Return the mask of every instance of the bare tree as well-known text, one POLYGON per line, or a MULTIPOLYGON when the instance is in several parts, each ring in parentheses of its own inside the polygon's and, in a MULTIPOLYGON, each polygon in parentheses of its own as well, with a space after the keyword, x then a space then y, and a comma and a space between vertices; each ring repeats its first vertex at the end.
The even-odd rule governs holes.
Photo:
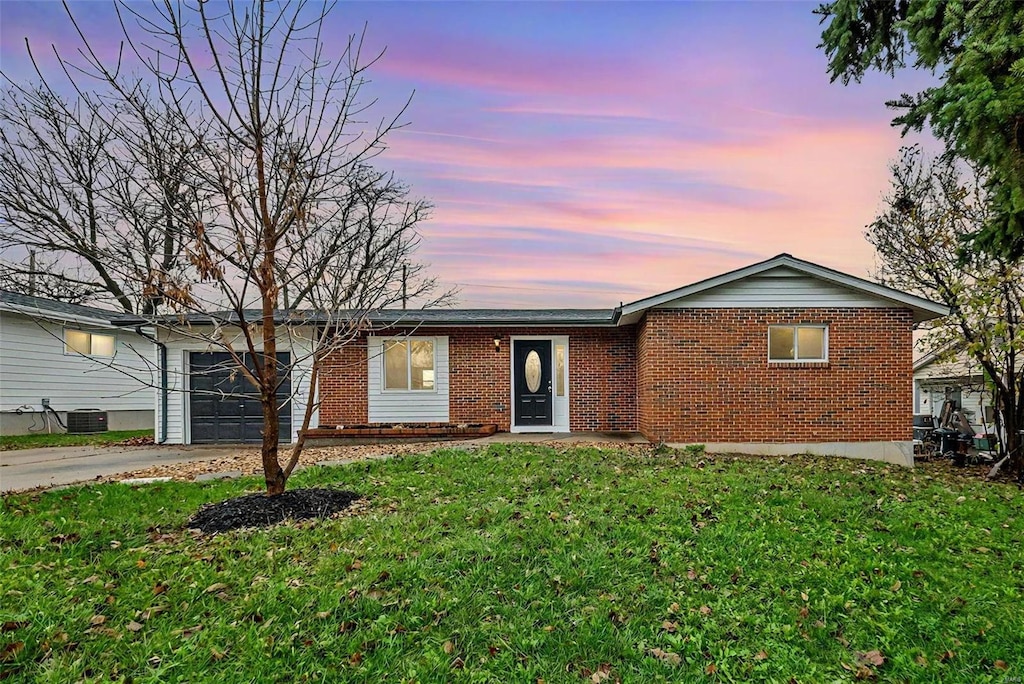
POLYGON ((45 83, 25 86, 10 82, 0 105, 0 221, 5 229, 0 235, 0 280, 7 288, 29 291, 63 301, 107 302, 126 312, 152 313, 151 302, 144 294, 146 280, 160 273, 179 273, 183 234, 177 214, 192 201, 192 190, 183 174, 196 142, 184 139, 177 112, 164 108, 111 106, 93 94, 64 97, 45 83))
POLYGON ((880 282, 947 305, 952 313, 929 330, 923 340, 928 351, 948 350, 947 354, 965 352, 982 370, 993 394, 1004 437, 1003 449, 1010 455, 1009 468, 1018 473, 1024 472, 1024 449, 1020 432, 1024 427, 1024 262, 964 249, 970 237, 987 224, 989 211, 978 175, 961 171, 956 161, 944 158, 927 160, 918 147, 905 148, 900 159, 892 165, 891 189, 884 201, 884 208, 865 234, 876 249, 879 265, 876 277, 880 282))
MULTIPOLYGON (((381 55, 364 58, 362 36, 327 36, 325 21, 333 6, 304 0, 277 3, 258 0, 221 4, 156 0, 148 6, 116 2, 126 49, 119 60, 108 64, 82 35, 81 63, 64 62, 65 72, 78 86, 81 110, 70 109, 79 129, 91 131, 95 117, 112 125, 96 127, 116 161, 97 194, 121 209, 144 196, 155 211, 112 212, 113 231, 122 236, 142 232, 149 260, 137 264, 123 247, 107 249, 101 260, 142 296, 138 320, 229 354, 231 369, 256 389, 262 409, 262 461, 268 495, 281 494, 301 451, 301 440, 283 467, 279 458, 280 388, 289 369, 311 373, 304 426, 308 428, 321 360, 357 335, 377 308, 416 296, 421 304, 431 303, 436 284, 411 257, 419 241, 415 226, 430 212, 426 201, 410 199, 408 187, 370 166, 406 110, 371 123, 364 120, 373 102, 364 100, 365 73, 381 55), (278 348, 300 350, 285 369, 278 363, 278 348), (170 264, 160 259, 170 253, 177 257, 170 264), (134 171, 147 168, 144 183, 134 171)), ((74 235, 94 229, 90 218, 74 235)), ((89 262, 87 249, 74 253, 89 262)), ((73 205, 69 199, 50 204, 73 205)))

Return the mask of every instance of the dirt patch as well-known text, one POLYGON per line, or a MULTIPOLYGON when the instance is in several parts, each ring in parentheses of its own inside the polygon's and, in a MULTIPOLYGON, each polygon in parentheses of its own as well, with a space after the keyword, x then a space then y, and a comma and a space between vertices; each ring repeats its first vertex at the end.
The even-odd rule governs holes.
MULTIPOLYGON (((260 450, 250 447, 240 447, 236 454, 224 457, 190 462, 161 464, 142 469, 138 469, 100 478, 103 481, 116 481, 127 478, 168 477, 180 481, 190 481, 201 475, 236 471, 246 475, 261 475, 263 471, 260 450)), ((386 454, 396 456, 412 453, 421 453, 437 448, 437 444, 411 444, 398 444, 324 447, 308 447, 303 450, 300 465, 306 466, 323 461, 358 461, 381 457, 386 454)), ((281 450, 280 458, 284 462, 291 451, 286 447, 281 450)))
POLYGON ((269 497, 261 493, 242 496, 203 506, 187 523, 188 529, 198 529, 207 534, 223 532, 243 528, 266 527, 277 524, 285 520, 299 520, 315 518, 327 518, 347 509, 351 504, 359 499, 360 495, 346 490, 318 488, 288 490, 277 496, 269 497))

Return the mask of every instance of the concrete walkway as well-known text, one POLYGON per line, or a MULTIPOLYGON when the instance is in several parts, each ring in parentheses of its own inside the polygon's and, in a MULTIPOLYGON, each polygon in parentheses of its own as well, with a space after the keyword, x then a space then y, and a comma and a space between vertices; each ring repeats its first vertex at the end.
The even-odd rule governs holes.
POLYGON ((239 452, 240 446, 153 446, 137 447, 83 446, 79 447, 52 447, 20 450, 0 451, 0 492, 64 485, 88 481, 115 474, 148 468, 157 465, 205 460, 229 456, 239 452))

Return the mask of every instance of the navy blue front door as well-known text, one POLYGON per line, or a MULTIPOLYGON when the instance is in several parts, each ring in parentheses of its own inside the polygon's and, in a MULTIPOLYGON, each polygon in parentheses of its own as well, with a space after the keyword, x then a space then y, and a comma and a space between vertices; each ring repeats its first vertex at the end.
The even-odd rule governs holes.
POLYGON ((550 340, 513 340, 513 388, 515 425, 518 427, 553 426, 552 387, 552 344, 550 340))

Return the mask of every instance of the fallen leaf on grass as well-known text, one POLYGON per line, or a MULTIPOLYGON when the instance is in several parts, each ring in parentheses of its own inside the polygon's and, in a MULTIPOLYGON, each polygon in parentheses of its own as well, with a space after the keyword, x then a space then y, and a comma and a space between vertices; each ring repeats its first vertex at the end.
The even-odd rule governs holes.
POLYGON ((891 587, 891 592, 895 593, 901 590, 902 585, 901 581, 897 580, 891 587))
POLYGON ((442 645, 442 649, 445 654, 450 655, 454 652, 455 646, 453 642, 447 639, 442 645))
POLYGON ((718 670, 717 666, 713 663, 710 663, 705 669, 706 674, 711 675, 715 674, 718 670))
POLYGON ((939 656, 939 661, 944 663, 954 658, 956 654, 952 650, 947 650, 939 656))
POLYGON ((928 666, 928 660, 924 655, 920 654, 915 657, 915 661, 918 665, 923 666, 928 666))
POLYGON ((218 582, 213 584, 209 586, 205 589, 205 593, 213 593, 222 591, 228 588, 227 584, 218 582))
POLYGON ((50 538, 50 542, 54 544, 59 545, 66 543, 74 543, 80 541, 80 536, 76 533, 72 533, 67 535, 62 534, 56 535, 50 538))
POLYGON ((331 614, 331 611, 323 611, 316 613, 316 617, 319 619, 324 619, 328 618, 331 614))
POLYGON ((17 655, 23 649, 25 645, 23 641, 16 641, 6 644, 0 651, 0 662, 8 662, 14 659, 17 655))
POLYGON ((157 605, 143 611, 137 616, 144 622, 152 618, 152 617, 168 610, 168 605, 157 605))
POLYGON ((351 655, 349 660, 350 664, 354 666, 358 666, 363 661, 363 656, 361 652, 357 651, 351 655))
POLYGON ((1006 662, 1002 660, 996 660, 993 664, 995 668, 1004 671, 1008 669, 1008 666, 1006 662))
POLYGON ((658 659, 667 664, 676 666, 681 665, 682 659, 679 654, 665 651, 659 648, 652 648, 648 653, 658 659))
POLYGON ((761 661, 768 659, 768 655, 766 651, 761 650, 754 656, 754 660, 761 661))
POLYGON ((708 606, 706 605, 702 605, 699 609, 700 614, 706 616, 710 615, 712 613, 712 609, 708 606))
POLYGON ((133 620, 127 624, 127 629, 132 632, 136 632, 140 631, 144 626, 140 623, 133 620))
POLYGON ((680 611, 680 607, 679 603, 675 602, 669 606, 668 611, 671 614, 677 613, 680 611))
POLYGON ((855 654, 858 664, 863 665, 869 665, 880 666, 884 664, 885 658, 878 649, 866 652, 857 652, 855 654))
POLYGON ((159 595, 165 593, 168 589, 168 585, 163 583, 159 583, 153 586, 152 591, 153 595, 159 595))
POLYGON ((218 649, 211 647, 211 658, 215 661, 219 661, 223 660, 226 655, 226 652, 219 651, 218 649))
POLYGON ((27 621, 7 621, 3 623, 2 628, 0 628, 0 632, 7 633, 27 626, 31 623, 27 621))
POLYGON ((671 633, 675 633, 678 628, 678 624, 671 621, 665 620, 661 625, 661 629, 667 632, 671 633))
POLYGON ((96 626, 103 625, 107 620, 106 616, 102 615, 94 615, 90 620, 90 626, 96 626))
POLYGON ((194 634, 202 630, 204 625, 199 624, 192 627, 185 628, 173 630, 172 633, 177 636, 181 636, 183 638, 188 638, 194 634))

